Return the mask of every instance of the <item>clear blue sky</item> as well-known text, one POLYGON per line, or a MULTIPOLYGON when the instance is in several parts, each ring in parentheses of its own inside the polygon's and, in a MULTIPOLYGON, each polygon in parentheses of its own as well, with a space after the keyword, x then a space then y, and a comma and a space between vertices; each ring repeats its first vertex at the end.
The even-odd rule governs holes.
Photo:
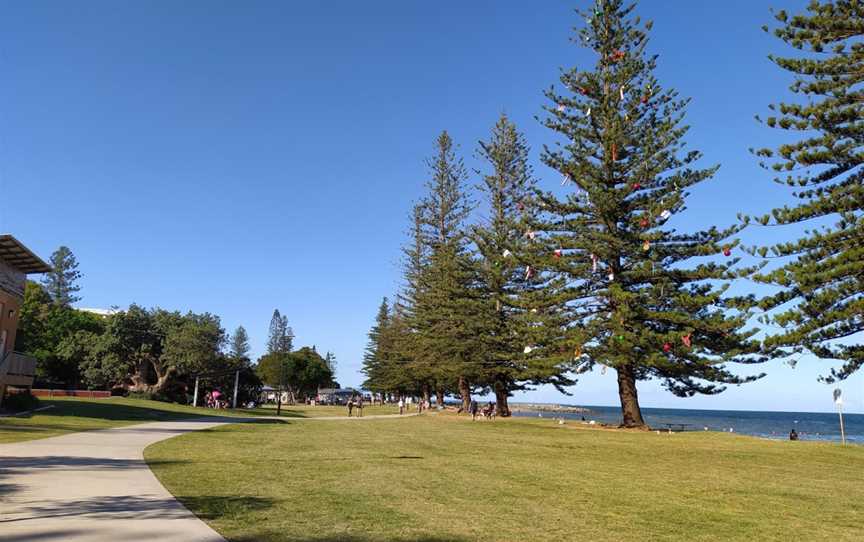
MULTIPOLYGON (((300 343, 336 352, 341 383, 356 385, 366 333, 382 296, 392 294, 399 280, 398 259, 412 201, 420 196, 426 173, 423 162, 442 128, 451 131, 470 167, 476 145, 503 110, 527 133, 535 159, 550 136, 535 119, 543 103, 541 91, 556 82, 559 66, 589 67, 590 55, 568 42, 571 27, 580 23, 572 9, 588 2, 445 1, 435 2, 376 1, 138 1, 3 1, 0 22, 0 230, 13 233, 46 259, 58 245, 70 246, 82 264, 84 307, 141 305, 217 313, 229 331, 241 324, 249 330, 255 354, 262 352, 273 308, 286 313, 300 343)), ((786 197, 756 165, 747 147, 776 143, 778 136, 752 119, 785 91, 789 78, 766 59, 767 53, 785 50, 759 27, 770 21, 769 6, 799 9, 802 0, 736 0, 721 2, 644 1, 637 11, 656 22, 650 50, 659 54, 660 81, 691 97, 689 145, 705 152, 705 163, 723 164, 715 180, 696 189, 680 226, 734 222, 736 212, 764 212, 786 197)), ((652 384, 641 384, 643 406, 743 409, 831 410, 830 388, 815 381, 822 367, 804 361, 794 370, 778 363, 769 366, 767 379, 717 396, 678 400, 652 384)), ((543 388, 521 399, 617 405, 613 373, 584 377, 570 399, 543 388)), ((862 411, 862 375, 843 384, 852 410, 862 411)), ((537 163, 543 186, 557 187, 557 175, 537 163)))

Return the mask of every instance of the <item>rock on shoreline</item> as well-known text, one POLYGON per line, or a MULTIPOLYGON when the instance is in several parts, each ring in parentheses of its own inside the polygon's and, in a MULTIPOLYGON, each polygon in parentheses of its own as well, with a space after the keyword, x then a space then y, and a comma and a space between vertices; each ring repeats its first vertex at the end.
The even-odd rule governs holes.
POLYGON ((565 406, 554 404, 513 403, 510 406, 510 410, 516 412, 545 412, 568 413, 572 413, 583 414, 591 412, 591 410, 583 407, 565 406))

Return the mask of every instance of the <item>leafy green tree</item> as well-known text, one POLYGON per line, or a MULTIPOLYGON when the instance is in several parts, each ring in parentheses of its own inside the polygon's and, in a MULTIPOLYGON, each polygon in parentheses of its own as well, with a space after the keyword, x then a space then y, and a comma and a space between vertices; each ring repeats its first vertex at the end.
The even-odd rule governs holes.
POLYGON ((256 372, 263 383, 278 389, 284 385, 284 367, 287 360, 287 353, 275 352, 263 355, 259 358, 256 367, 256 372))
POLYGON ((324 387, 330 385, 334 376, 324 359, 312 347, 304 347, 292 353, 277 352, 266 354, 259 359, 256 369, 257 374, 263 382, 278 389, 287 391, 291 398, 291 402, 315 395, 319 387, 324 387))
MULTIPOLYGON (((801 238, 769 247, 771 254, 783 261, 780 266, 756 276, 758 281, 782 287, 780 292, 764 301, 763 307, 772 312, 767 318, 783 327, 783 331, 766 339, 767 346, 788 354, 808 349, 820 359, 840 361, 841 367, 832 369, 822 380, 829 383, 845 379, 864 365, 864 318, 864 216, 864 92, 861 85, 864 78, 864 4, 856 0, 810 1, 805 13, 790 16, 784 10, 775 14, 780 26, 773 31, 775 35, 800 53, 790 57, 772 56, 773 62, 795 76, 790 90, 802 99, 770 107, 776 113, 766 119, 767 126, 789 132, 798 139, 781 145, 775 150, 763 149, 756 153, 767 160, 762 165, 776 172, 775 182, 790 187, 798 203, 776 209, 757 220, 764 225, 809 225, 801 238)), ((769 248, 764 246, 755 252, 767 257, 769 248)))
POLYGON ((482 261, 482 289, 489 302, 484 306, 492 312, 481 320, 488 327, 481 333, 486 340, 478 377, 495 391, 497 415, 510 416, 508 398, 513 391, 527 389, 530 384, 552 383, 561 389, 574 383, 566 376, 570 360, 540 358, 524 353, 524 348, 541 341, 536 336, 540 331, 559 330, 562 323, 560 318, 555 319, 555 313, 539 313, 533 305, 532 290, 537 284, 526 280, 528 266, 523 262, 530 259, 527 253, 531 240, 525 235, 532 211, 527 204, 537 187, 528 162, 529 149, 524 137, 506 115, 502 115, 494 127, 489 142, 480 141, 478 155, 492 170, 483 176, 479 188, 485 197, 489 213, 488 218, 473 230, 473 236, 482 261))
POLYGON ((200 314, 172 312, 160 309, 146 309, 134 304, 129 308, 110 317, 107 321, 105 332, 101 337, 81 337, 89 346, 91 353, 81 365, 86 379, 90 385, 106 385, 159 396, 168 395, 185 397, 188 385, 187 378, 195 375, 230 371, 226 358, 221 353, 225 340, 225 333, 217 316, 207 313, 200 314))
POLYGON ((99 316, 76 310, 66 305, 54 303, 47 291, 37 283, 28 281, 26 285, 24 298, 19 314, 19 320, 15 348, 37 358, 37 377, 41 385, 65 387, 70 385, 76 388, 81 377, 79 366, 83 361, 83 351, 79 346, 77 338, 79 334, 101 333, 104 328, 104 322, 99 316))
POLYGON ((635 384, 640 380, 659 379, 667 390, 679 396, 720 393, 726 384, 748 383, 763 375, 739 376, 727 368, 729 363, 754 363, 765 359, 757 354, 760 344, 750 339, 756 330, 744 330, 755 300, 726 296, 727 282, 753 269, 735 270, 738 227, 683 233, 667 226, 665 221, 684 211, 689 188, 711 178, 717 168, 698 169, 699 152, 683 150, 687 126, 682 124, 687 100, 679 99, 675 91, 662 87, 653 75, 656 57, 645 54, 650 27, 630 18, 634 5, 625 6, 621 0, 599 0, 574 41, 586 46, 597 60, 592 69, 562 71, 563 94, 552 88, 545 95, 553 102, 543 123, 565 140, 562 144, 543 150, 542 161, 561 174, 567 187, 563 198, 547 192, 537 195, 536 241, 530 251, 535 280, 548 282, 536 304, 558 312, 568 320, 563 336, 553 343, 539 344, 531 353, 539 357, 574 356, 577 373, 601 364, 616 371, 624 427, 644 427, 635 384))
POLYGON ((82 276, 78 269, 79 265, 76 258, 69 248, 61 245, 52 255, 50 259, 50 266, 52 270, 44 275, 43 286, 55 304, 68 307, 81 299, 76 294, 80 291, 80 287, 77 283, 82 276))

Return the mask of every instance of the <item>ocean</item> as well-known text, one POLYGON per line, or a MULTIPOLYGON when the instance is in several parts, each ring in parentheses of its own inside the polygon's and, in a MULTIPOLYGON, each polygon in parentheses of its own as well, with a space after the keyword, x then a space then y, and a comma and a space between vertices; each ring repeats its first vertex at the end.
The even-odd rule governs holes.
MULTIPOLYGON (((643 417, 652 428, 666 428, 666 423, 687 424, 686 430, 732 431, 738 433, 766 438, 787 439, 791 429, 795 428, 802 440, 841 441, 838 413, 775 412, 654 408, 642 408, 643 417)), ((583 414, 577 413, 535 412, 525 411, 513 414, 519 416, 561 418, 580 420, 584 416, 586 421, 594 420, 598 423, 606 423, 612 425, 620 424, 621 418, 620 408, 607 406, 579 406, 590 411, 583 414)), ((849 414, 843 414, 847 442, 860 444, 864 444, 864 414, 849 414)))

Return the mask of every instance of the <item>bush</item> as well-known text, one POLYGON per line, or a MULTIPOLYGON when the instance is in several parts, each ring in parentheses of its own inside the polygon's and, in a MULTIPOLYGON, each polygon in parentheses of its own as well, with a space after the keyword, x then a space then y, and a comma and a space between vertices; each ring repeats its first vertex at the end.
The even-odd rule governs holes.
POLYGON ((2 402, 3 409, 12 412, 21 412, 34 409, 38 407, 40 403, 37 397, 33 396, 29 391, 20 391, 22 392, 7 393, 2 402))
POLYGON ((165 402, 172 402, 169 398, 164 395, 163 394, 145 391, 130 391, 127 397, 131 399, 138 399, 158 401, 165 402))

